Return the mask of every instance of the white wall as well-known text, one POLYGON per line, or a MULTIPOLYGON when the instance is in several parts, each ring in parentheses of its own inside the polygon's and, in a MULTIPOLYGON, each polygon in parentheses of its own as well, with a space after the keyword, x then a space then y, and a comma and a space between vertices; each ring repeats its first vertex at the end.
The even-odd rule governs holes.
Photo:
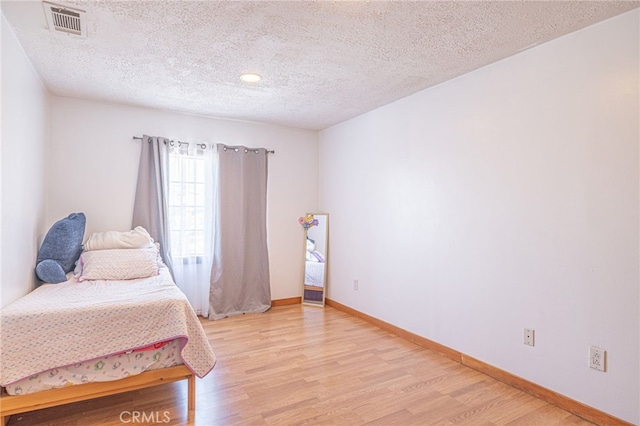
POLYGON ((331 214, 329 298, 450 347, 630 422, 639 423, 639 143, 639 13, 638 9, 545 44, 320 132, 320 209, 331 214), (608 350, 608 370, 605 374, 588 368, 588 346, 595 345, 608 350), (536 329, 536 347, 523 346, 524 327, 536 329), (359 279, 359 292, 351 287, 354 278, 359 279))
POLYGON ((31 291, 36 283, 34 270, 37 253, 39 236, 45 232, 45 157, 48 147, 48 95, 46 90, 19 43, 6 19, 2 14, 1 25, 2 40, 1 45, 1 100, 1 131, 0 154, 1 167, 0 176, 1 198, 0 207, 0 276, 1 298, 0 305, 4 306, 31 291))
POLYGON ((130 230, 137 177, 140 141, 133 141, 132 137, 146 134, 193 142, 220 143, 272 149, 277 152, 269 157, 268 200, 268 233, 271 275, 272 300, 300 296, 301 290, 303 255, 302 250, 303 232, 297 221, 298 217, 317 208, 318 132, 271 125, 207 118, 128 106, 52 97, 51 128, 52 153, 49 159, 52 171, 49 176, 48 221, 52 223, 72 212, 81 211, 88 217, 85 237, 92 232, 108 230, 130 230))

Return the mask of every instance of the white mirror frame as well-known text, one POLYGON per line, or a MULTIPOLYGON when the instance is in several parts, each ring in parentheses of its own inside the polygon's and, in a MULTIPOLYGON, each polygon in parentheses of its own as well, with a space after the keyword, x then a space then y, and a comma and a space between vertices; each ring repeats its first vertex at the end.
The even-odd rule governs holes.
POLYGON ((305 229, 303 241, 303 254, 302 303, 306 305, 320 306, 324 306, 328 281, 328 259, 329 237, 329 213, 307 213, 306 216, 311 215, 318 219, 320 223, 316 226, 305 229), (317 241, 316 246, 316 250, 324 258, 324 262, 319 262, 307 261, 307 241, 310 235, 317 241), (317 285, 321 282, 322 286, 317 285))

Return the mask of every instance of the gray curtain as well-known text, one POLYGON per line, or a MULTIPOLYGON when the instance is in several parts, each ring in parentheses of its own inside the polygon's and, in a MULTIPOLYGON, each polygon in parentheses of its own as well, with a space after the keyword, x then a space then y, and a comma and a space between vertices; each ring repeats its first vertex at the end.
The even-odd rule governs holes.
POLYGON ((219 164, 218 185, 218 222, 216 226, 217 234, 215 242, 210 294, 210 312, 209 319, 213 320, 240 314, 264 312, 270 308, 271 301, 266 223, 267 167, 267 151, 261 148, 231 147, 219 144, 217 148, 219 164))
POLYGON ((173 277, 173 272, 168 242, 169 232, 168 233, 166 174, 168 170, 169 152, 169 140, 161 137, 151 137, 144 134, 141 144, 141 152, 132 222, 132 227, 143 226, 160 246, 160 253, 164 262, 168 267, 173 277))

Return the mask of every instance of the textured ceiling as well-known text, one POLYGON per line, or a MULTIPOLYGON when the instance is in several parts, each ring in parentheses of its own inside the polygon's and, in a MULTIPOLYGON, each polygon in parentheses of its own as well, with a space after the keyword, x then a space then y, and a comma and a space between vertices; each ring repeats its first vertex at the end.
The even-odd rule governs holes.
POLYGON ((637 7, 638 1, 414 1, 325 1, 317 2, 295 1, 75 1, 58 3, 81 8, 87 12, 88 38, 49 32, 41 1, 3 1, 2 10, 49 91, 56 95, 122 103, 217 117, 273 123, 308 129, 322 129, 416 92, 514 54, 521 50, 552 39, 637 7), (257 84, 241 83, 238 77, 244 71, 255 71, 265 78, 257 84))

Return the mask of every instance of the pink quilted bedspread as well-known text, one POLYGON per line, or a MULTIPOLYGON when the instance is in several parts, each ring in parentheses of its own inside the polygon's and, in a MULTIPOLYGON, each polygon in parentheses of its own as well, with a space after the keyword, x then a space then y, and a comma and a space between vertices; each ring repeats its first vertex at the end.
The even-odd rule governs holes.
POLYGON ((173 282, 167 269, 162 267, 159 275, 149 278, 121 281, 86 281, 79 283, 74 279, 58 284, 46 284, 0 310, 0 385, 5 385, 43 371, 129 350, 141 348, 172 339, 181 339, 183 346, 181 353, 183 363, 199 377, 205 376, 215 365, 216 359, 197 316, 184 295, 173 282))

